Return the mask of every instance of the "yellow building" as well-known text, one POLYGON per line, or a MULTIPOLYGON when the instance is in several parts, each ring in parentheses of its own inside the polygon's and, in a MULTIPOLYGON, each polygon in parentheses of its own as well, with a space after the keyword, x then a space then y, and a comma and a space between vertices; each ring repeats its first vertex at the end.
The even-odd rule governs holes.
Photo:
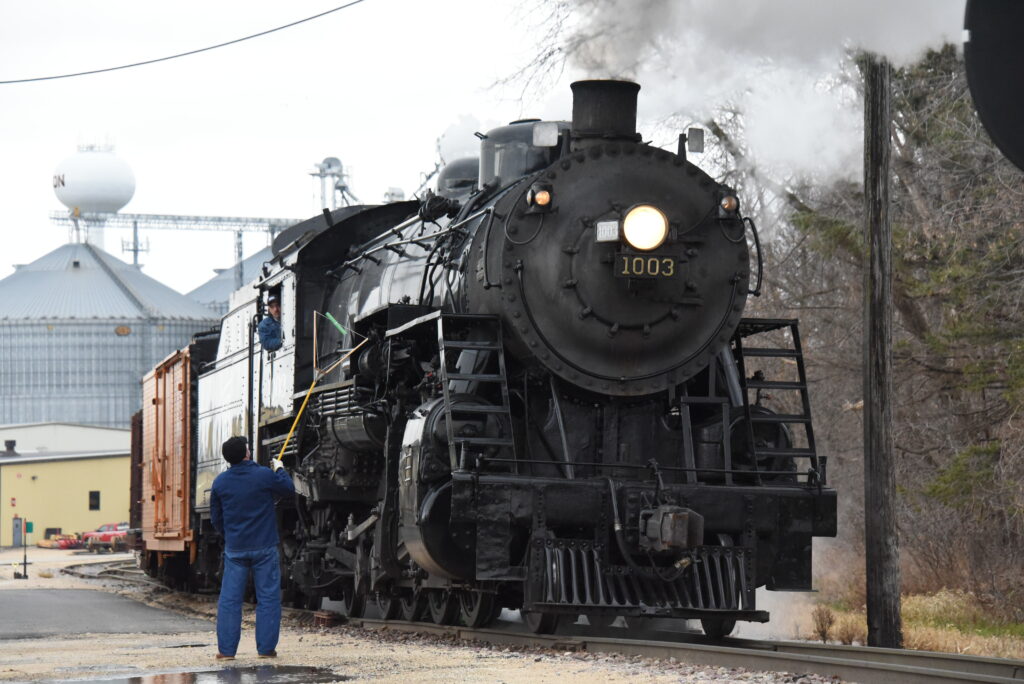
POLYGON ((43 538, 48 529, 59 529, 65 534, 92 530, 106 523, 120 523, 129 521, 130 491, 130 455, 128 449, 92 451, 73 453, 43 452, 16 454, 9 444, 7 451, 0 451, 0 546, 11 546, 14 541, 14 519, 19 518, 32 522, 35 528, 27 543, 32 544, 43 538))

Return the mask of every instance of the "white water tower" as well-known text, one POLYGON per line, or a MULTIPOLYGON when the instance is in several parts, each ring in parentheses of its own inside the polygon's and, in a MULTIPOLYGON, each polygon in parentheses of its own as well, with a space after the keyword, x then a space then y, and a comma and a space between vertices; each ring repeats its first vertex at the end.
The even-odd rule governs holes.
MULTIPOLYGON (((70 210, 72 216, 76 218, 83 215, 112 214, 120 210, 132 199, 135 189, 135 177, 129 165, 114 154, 112 146, 82 145, 76 154, 57 164, 53 178, 53 187, 58 199, 70 210)), ((105 249, 102 222, 90 221, 85 240, 101 249, 105 249)))

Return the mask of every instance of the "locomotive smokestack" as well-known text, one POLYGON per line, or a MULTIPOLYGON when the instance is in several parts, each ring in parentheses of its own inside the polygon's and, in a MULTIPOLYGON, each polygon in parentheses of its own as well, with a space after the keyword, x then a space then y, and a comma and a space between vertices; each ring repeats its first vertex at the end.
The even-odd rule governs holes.
POLYGON ((577 145, 592 140, 622 140, 639 141, 640 137, 636 131, 637 96, 640 88, 639 84, 627 81, 607 80, 574 81, 571 85, 573 94, 572 137, 577 145))

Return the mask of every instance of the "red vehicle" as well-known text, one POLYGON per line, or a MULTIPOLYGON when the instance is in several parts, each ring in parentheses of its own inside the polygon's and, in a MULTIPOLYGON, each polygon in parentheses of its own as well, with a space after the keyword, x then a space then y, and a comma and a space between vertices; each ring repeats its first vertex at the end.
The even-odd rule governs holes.
POLYGON ((81 535, 82 541, 90 552, 97 553, 102 549, 110 549, 112 552, 124 547, 129 526, 127 522, 117 524, 111 523, 102 525, 94 531, 86 532, 81 535))

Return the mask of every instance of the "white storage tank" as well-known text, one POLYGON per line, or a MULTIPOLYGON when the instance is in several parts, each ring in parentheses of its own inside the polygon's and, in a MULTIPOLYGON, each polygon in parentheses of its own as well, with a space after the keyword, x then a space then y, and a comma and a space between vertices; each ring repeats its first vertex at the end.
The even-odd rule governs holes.
MULTIPOLYGON (((135 190, 135 176, 128 164, 115 155, 112 146, 85 145, 79 147, 78 152, 60 162, 55 169, 52 182, 56 196, 70 211, 73 216, 112 214, 123 208, 133 197, 135 190)), ((90 230, 85 240, 101 248, 105 248, 102 221, 89 221, 90 230)))

